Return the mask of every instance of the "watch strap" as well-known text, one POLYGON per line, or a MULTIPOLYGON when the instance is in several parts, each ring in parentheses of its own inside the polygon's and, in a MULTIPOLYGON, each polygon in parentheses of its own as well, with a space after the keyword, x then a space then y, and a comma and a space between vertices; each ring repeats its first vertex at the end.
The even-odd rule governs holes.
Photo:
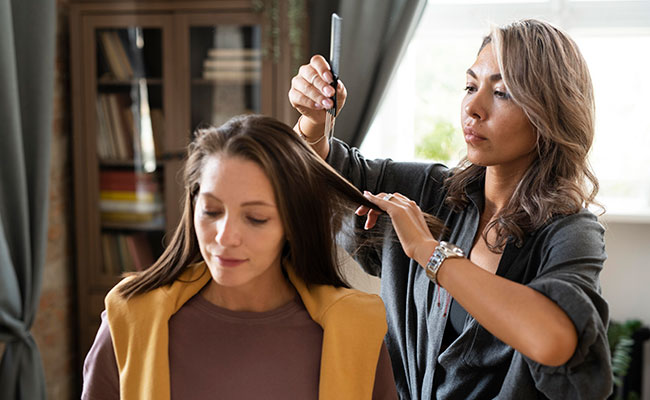
POLYGON ((444 261, 448 258, 461 258, 465 256, 462 250, 456 246, 443 241, 442 240, 434 250, 425 267, 426 273, 430 280, 437 285, 439 285, 438 278, 438 273, 444 261))

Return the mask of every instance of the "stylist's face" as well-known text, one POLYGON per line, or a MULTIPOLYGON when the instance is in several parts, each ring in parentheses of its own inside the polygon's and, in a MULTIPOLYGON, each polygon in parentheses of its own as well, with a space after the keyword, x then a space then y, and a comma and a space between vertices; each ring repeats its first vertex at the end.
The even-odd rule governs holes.
POLYGON ((467 71, 466 94, 462 102, 461 113, 461 121, 467 148, 468 160, 475 164, 485 166, 499 166, 506 167, 510 170, 527 168, 533 160, 536 141, 536 135, 532 125, 523 111, 512 99, 501 76, 492 44, 488 44, 482 49, 475 62, 467 71))
POLYGON ((213 156, 206 161, 202 173, 199 192, 194 211, 194 225, 202 256, 208 266, 214 281, 220 287, 238 288, 254 295, 256 288, 267 285, 275 280, 283 280, 281 269, 281 253, 285 240, 283 225, 277 207, 272 185, 263 170, 255 163, 241 158, 224 156, 213 156))

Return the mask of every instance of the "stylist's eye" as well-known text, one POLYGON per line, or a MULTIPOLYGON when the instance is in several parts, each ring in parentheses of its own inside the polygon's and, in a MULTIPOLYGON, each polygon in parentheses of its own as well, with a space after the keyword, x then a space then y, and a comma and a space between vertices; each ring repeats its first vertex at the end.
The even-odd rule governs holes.
POLYGON ((203 211, 202 209, 202 215, 209 218, 214 218, 218 217, 221 213, 220 211, 209 211, 204 209, 203 211))
POLYGON ((494 93, 495 97, 502 99, 509 99, 510 97, 510 96, 507 92, 496 90, 494 93))
POLYGON ((474 86, 470 85, 465 85, 467 86, 463 89, 468 93, 472 93, 476 91, 476 88, 474 86))

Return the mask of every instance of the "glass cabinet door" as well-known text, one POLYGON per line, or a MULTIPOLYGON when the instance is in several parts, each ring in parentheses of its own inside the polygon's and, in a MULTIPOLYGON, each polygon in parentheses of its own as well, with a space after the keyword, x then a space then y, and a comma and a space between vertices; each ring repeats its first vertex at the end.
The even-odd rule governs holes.
POLYGON ((189 118, 185 120, 184 129, 192 131, 198 127, 205 125, 219 126, 235 115, 251 113, 266 113, 270 111, 264 101, 265 94, 268 90, 271 70, 265 56, 262 30, 263 26, 259 18, 251 14, 240 15, 235 13, 223 15, 187 15, 182 19, 180 32, 184 34, 181 45, 187 57, 185 61, 186 90, 188 101, 189 118))
POLYGON ((259 26, 219 25, 220 26, 190 27, 191 115, 191 128, 204 123, 219 126, 234 115, 261 112, 261 81, 262 59, 260 44, 261 35, 259 26))
POLYGON ((87 27, 92 41, 91 62, 95 65, 90 70, 94 101, 88 120, 88 143, 94 143, 96 157, 89 157, 91 167, 89 173, 95 177, 97 228, 96 243, 91 244, 96 251, 98 274, 106 282, 115 281, 122 273, 148 268, 162 252, 162 240, 166 227, 164 185, 165 164, 161 159, 165 145, 165 77, 169 72, 165 68, 163 37, 168 34, 159 18, 142 16, 121 22, 112 18, 110 25, 104 24, 101 17, 89 18, 87 27))

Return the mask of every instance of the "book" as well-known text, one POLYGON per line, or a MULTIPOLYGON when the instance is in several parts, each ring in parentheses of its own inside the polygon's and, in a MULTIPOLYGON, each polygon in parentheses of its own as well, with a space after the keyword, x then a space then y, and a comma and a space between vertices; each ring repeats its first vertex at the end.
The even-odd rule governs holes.
POLYGON ((109 142, 110 138, 110 134, 108 130, 108 121, 106 120, 106 116, 103 109, 103 95, 99 95, 96 102, 97 118, 97 153, 100 159, 107 159, 111 158, 111 151, 109 142))
POLYGON ((122 213, 145 214, 151 214, 163 211, 164 207, 163 203, 160 201, 149 202, 145 201, 108 200, 102 199, 99 203, 100 212, 105 213, 122 213))
POLYGON ((227 70, 261 70, 261 60, 249 60, 243 59, 239 60, 235 59, 211 59, 207 58, 203 63, 204 69, 227 70))
POLYGON ((115 158, 122 160, 132 158, 133 154, 132 137, 130 142, 127 137, 121 111, 121 106, 118 98, 116 94, 107 94, 106 98, 108 102, 109 117, 112 129, 111 131, 112 139, 114 142, 116 151, 115 158))
POLYGON ((142 271, 150 266, 155 262, 152 249, 146 234, 142 233, 138 233, 136 234, 128 235, 125 237, 126 243, 133 261, 134 269, 137 271, 142 271))
POLYGON ((207 80, 223 81, 236 82, 246 82, 257 81, 261 79, 260 71, 225 71, 203 70, 203 78, 207 80))
POLYGON ((117 31, 101 31, 98 35, 103 53, 108 65, 110 75, 117 80, 129 80, 133 75, 133 70, 125 49, 117 31))
POLYGON ((110 235, 106 234, 102 234, 100 239, 101 243, 102 255, 102 273, 105 274, 110 275, 114 273, 113 266, 112 256, 113 256, 112 252, 111 243, 110 244, 111 239, 110 235))
POLYGON ((156 157, 161 157, 164 152, 164 144, 163 140, 164 136, 164 115, 162 109, 152 108, 150 112, 154 141, 155 153, 156 157))
POLYGON ((257 59, 261 59, 262 54, 261 49, 255 48, 212 48, 208 49, 207 58, 240 58, 257 59))
POLYGON ((213 48, 208 50, 208 54, 203 63, 203 79, 210 80, 247 83, 261 79, 261 73, 262 61, 260 49, 242 48, 213 48))
POLYGON ((153 203, 157 197, 155 192, 147 191, 133 191, 111 190, 100 190, 100 200, 125 201, 131 201, 146 202, 153 203))
POLYGON ((99 184, 100 190, 127 191, 141 191, 155 193, 160 191, 158 183, 158 176, 154 174, 137 173, 136 171, 132 170, 102 169, 99 174, 100 181, 99 184))
POLYGON ((129 223, 134 223, 131 227, 135 228, 139 227, 137 223, 153 223, 150 225, 156 225, 164 217, 161 213, 157 212, 147 213, 141 212, 137 213, 133 212, 101 212, 100 214, 102 222, 129 223))

